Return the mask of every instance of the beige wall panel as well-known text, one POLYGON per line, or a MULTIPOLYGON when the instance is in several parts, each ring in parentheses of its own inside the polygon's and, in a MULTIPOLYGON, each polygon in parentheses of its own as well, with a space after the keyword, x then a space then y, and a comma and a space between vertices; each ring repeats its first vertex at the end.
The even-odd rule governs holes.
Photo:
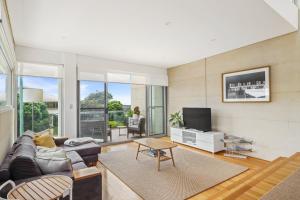
POLYGON ((270 103, 221 103, 221 96, 212 96, 207 98, 208 103, 208 107, 211 107, 217 116, 221 116, 224 117, 228 116, 237 117, 248 118, 252 119, 253 118, 265 120, 278 120, 299 121, 300 119, 299 112, 300 114, 300 106, 296 99, 298 95, 295 95, 298 93, 274 93, 272 95, 273 101, 270 103))
POLYGON ((173 78, 169 80, 169 82, 173 82, 182 81, 192 78, 197 78, 201 76, 205 76, 204 60, 199 60, 201 61, 198 61, 181 66, 176 67, 176 69, 174 68, 169 69, 168 72, 168 76, 170 76, 173 78))
POLYGON ((186 80, 177 82, 173 84, 168 88, 169 92, 169 94, 173 97, 183 97, 188 96, 190 97, 205 96, 205 78, 203 77, 199 77, 201 78, 193 78, 186 80))
POLYGON ((135 106, 139 106, 141 114, 141 115, 146 116, 146 90, 145 85, 137 85, 131 84, 131 106, 132 110, 133 110, 135 106))
POLYGON ((255 140, 254 147, 254 152, 249 154, 249 155, 261 158, 262 159, 271 160, 275 159, 279 155, 284 156, 288 156, 295 152, 300 150, 299 145, 290 145, 296 142, 294 140, 300 140, 300 134, 291 134, 288 122, 282 121, 263 120, 257 119, 249 119, 229 117, 213 117, 214 122, 214 126, 219 130, 232 134, 237 135, 251 139, 255 140))
POLYGON ((169 69, 169 113, 187 106, 205 107, 207 101, 207 107, 212 108, 212 112, 213 128, 231 134, 252 138, 255 142, 254 147, 256 151, 250 154, 250 155, 264 159, 271 160, 279 156, 287 156, 297 151, 300 151, 300 76, 300 34, 293 33, 225 53, 207 58, 206 67, 205 71, 204 59, 202 60, 169 69), (222 103, 222 93, 221 78, 222 73, 246 69, 253 67, 267 66, 271 65, 271 81, 272 103, 222 103), (191 78, 186 77, 200 77, 198 82, 191 78), (201 88, 201 91, 196 90, 197 87, 201 88), (203 87, 198 85, 203 83, 203 87), (192 76, 190 72, 194 72, 192 76), (181 97, 183 93, 185 97, 181 97))

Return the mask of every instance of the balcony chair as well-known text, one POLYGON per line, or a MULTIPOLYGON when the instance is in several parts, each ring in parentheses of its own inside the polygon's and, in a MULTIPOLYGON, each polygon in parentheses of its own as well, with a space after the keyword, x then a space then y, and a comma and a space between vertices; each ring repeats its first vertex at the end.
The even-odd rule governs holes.
POLYGON ((129 138, 129 134, 132 134, 133 137, 135 134, 138 134, 141 138, 143 133, 144 135, 145 133, 145 121, 146 121, 144 117, 140 117, 137 124, 135 124, 133 123, 133 119, 129 117, 127 123, 127 138, 129 138))

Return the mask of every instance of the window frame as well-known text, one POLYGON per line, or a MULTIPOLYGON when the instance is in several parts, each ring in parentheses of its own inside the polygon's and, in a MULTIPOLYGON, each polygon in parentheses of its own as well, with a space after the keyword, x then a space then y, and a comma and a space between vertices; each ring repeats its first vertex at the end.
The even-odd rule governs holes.
MULTIPOLYGON (((63 107, 64 109, 64 98, 63 93, 64 87, 63 82, 63 78, 48 77, 44 76, 32 75, 22 75, 14 74, 16 88, 15 91, 15 96, 17 97, 19 90, 19 88, 18 77, 22 76, 23 77, 43 78, 50 78, 57 79, 58 91, 58 113, 59 111, 58 120, 58 128, 59 126, 58 135, 54 137, 64 137, 64 132, 63 134, 64 127, 64 123, 63 119, 64 113, 63 107)), ((16 118, 16 134, 18 138, 21 134, 22 133, 18 133, 18 118, 16 118)), ((16 97, 16 116, 19 111, 17 107, 18 103, 16 97)), ((60 66, 64 67, 63 65, 60 66)), ((37 64, 39 63, 34 63, 37 64)))

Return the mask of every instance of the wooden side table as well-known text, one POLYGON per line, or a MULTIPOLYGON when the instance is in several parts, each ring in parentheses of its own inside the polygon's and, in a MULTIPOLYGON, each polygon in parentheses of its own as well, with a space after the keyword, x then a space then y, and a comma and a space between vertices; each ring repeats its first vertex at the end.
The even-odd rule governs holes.
POLYGON ((29 182, 23 183, 14 188, 8 193, 7 198, 7 199, 12 200, 49 200, 63 198, 69 195, 70 196, 70 200, 72 200, 72 194, 73 182, 71 178, 66 176, 58 175, 53 175, 49 176, 44 176, 39 179, 34 180, 29 182))

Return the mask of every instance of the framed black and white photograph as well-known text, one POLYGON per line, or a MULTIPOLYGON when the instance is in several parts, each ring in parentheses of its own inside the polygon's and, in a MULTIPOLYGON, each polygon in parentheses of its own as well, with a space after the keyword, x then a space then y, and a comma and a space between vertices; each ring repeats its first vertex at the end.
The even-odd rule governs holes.
POLYGON ((265 66, 267 67, 263 67, 252 69, 227 73, 222 73, 222 87, 223 97, 222 101, 225 102, 271 102, 270 91, 270 66, 265 66))

